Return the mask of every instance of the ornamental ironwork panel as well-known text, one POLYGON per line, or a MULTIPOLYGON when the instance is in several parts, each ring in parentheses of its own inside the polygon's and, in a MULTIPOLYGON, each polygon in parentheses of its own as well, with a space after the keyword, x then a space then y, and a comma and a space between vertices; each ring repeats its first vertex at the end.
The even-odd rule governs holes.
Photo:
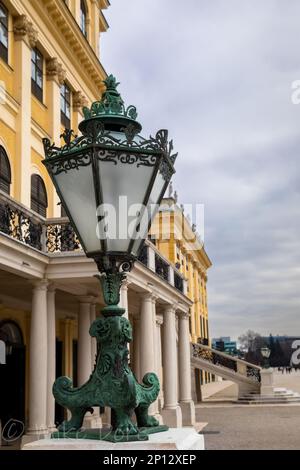
POLYGON ((247 365, 247 377, 248 377, 259 383, 261 382, 261 378, 260 371, 258 368, 250 366, 247 365))
POLYGON ((177 290, 179 290, 182 294, 184 291, 184 286, 183 279, 178 273, 174 272, 174 285, 177 290))
POLYGON ((157 274, 163 279, 167 281, 169 281, 169 264, 167 263, 156 253, 155 256, 155 269, 157 274))
POLYGON ((142 249, 138 259, 140 262, 146 266, 148 266, 148 246, 146 245, 144 245, 142 249))
POLYGON ((39 250, 42 250, 42 223, 38 222, 35 218, 30 216, 17 207, 7 202, 3 203, 0 203, 0 231, 23 243, 39 250))
POLYGON ((48 253, 70 252, 75 251, 81 250, 82 248, 78 239, 78 238, 69 222, 59 224, 57 223, 48 225, 46 233, 46 248, 48 253))

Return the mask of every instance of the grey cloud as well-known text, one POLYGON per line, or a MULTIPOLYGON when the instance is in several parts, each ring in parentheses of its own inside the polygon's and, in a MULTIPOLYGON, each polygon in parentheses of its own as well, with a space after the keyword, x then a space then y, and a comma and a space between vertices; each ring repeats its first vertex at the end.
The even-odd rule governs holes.
POLYGON ((107 71, 115 74, 121 82, 120 90, 127 103, 136 104, 146 135, 160 128, 169 128, 179 153, 175 183, 182 203, 205 203, 205 240, 207 251, 213 262, 208 285, 211 335, 237 335, 250 328, 266 334, 276 333, 300 334, 300 196, 299 191, 300 107, 291 103, 291 83, 300 78, 300 65, 297 46, 300 42, 299 18, 300 4, 298 0, 254 0, 250 2, 237 0, 131 0, 111 0, 112 5, 106 14, 111 29, 102 38, 102 61, 107 71))

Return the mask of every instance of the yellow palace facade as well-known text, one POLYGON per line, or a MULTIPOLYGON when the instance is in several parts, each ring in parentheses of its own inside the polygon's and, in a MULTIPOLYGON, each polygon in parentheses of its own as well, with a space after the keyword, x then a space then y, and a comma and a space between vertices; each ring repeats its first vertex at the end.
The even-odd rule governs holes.
MULTIPOLYGON (((106 73, 100 61, 102 34, 109 28, 103 14, 109 6, 109 0, 0 0, 0 385, 0 426, 4 437, 11 432, 6 423, 18 423, 20 434, 32 438, 47 434, 64 418, 64 411, 53 402, 52 385, 57 376, 66 375, 73 379, 74 386, 80 386, 88 379, 94 365, 96 346, 88 333, 90 325, 104 304, 98 285, 96 265, 84 255, 42 163, 44 156, 42 140, 45 136, 58 144, 63 127, 72 128, 76 133, 82 117, 82 107, 100 98, 106 73)), ((208 340, 208 325, 206 291, 206 271, 211 264, 203 248, 189 252, 186 240, 160 240, 159 235, 153 244, 152 238, 147 241, 141 258, 122 287, 121 303, 133 326, 133 341, 130 347, 130 363, 139 381, 149 371, 156 371, 162 385, 159 398, 151 411, 161 421, 173 427, 193 424, 195 420, 194 402, 198 395, 194 387, 206 378, 191 372, 190 342, 208 340)), ((93 416, 87 416, 85 426, 91 426, 109 420, 108 410, 95 410, 93 416)), ((163 223, 160 211, 153 226, 163 223)), ((172 226, 177 232, 175 218, 172 226)))

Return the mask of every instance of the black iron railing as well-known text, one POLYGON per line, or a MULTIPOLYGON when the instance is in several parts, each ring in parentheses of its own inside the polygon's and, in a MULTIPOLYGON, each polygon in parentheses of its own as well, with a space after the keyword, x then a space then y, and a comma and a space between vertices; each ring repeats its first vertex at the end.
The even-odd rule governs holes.
POLYGON ((163 279, 169 282, 169 264, 161 258, 159 254, 157 252, 155 255, 155 269, 157 274, 163 279))
POLYGON ((43 221, 39 215, 36 215, 32 212, 27 210, 20 205, 11 205, 6 197, 2 196, 0 200, 0 231, 9 236, 17 240, 38 250, 42 250, 43 221))
POLYGON ((146 266, 148 266, 148 246, 146 245, 144 245, 138 259, 139 259, 140 262, 146 266))
POLYGON ((192 346, 192 358, 200 359, 211 364, 219 366, 239 374, 243 375, 249 379, 254 382, 259 383, 261 379, 260 372, 260 368, 256 366, 236 358, 233 358, 225 354, 212 349, 207 346, 202 345, 193 343, 192 346))
POLYGON ((184 291, 184 282, 182 277, 176 272, 174 272, 174 285, 176 289, 183 293, 184 291))

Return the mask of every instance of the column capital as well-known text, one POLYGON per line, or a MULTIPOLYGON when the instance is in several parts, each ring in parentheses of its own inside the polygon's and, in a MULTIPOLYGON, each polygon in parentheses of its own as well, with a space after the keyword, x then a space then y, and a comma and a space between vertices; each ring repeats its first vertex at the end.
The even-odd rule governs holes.
POLYGON ((150 292, 145 293, 141 294, 141 297, 142 301, 149 302, 157 302, 155 301, 159 298, 157 296, 150 292))
POLYGON ((55 293, 57 289, 57 286, 53 283, 48 283, 48 292, 55 293))
POLYGON ((179 309, 178 314, 179 319, 186 320, 188 320, 191 315, 190 316, 190 312, 186 311, 182 311, 180 310, 179 309))
POLYGON ((58 60, 56 57, 47 60, 46 65, 46 74, 47 80, 56 80, 59 85, 62 85, 66 78, 66 70, 64 70, 62 65, 58 60))
POLYGON ((178 304, 176 303, 172 304, 170 304, 166 305, 164 309, 164 313, 166 313, 171 312, 175 314, 178 307, 178 304))
POLYGON ((14 18, 14 20, 13 33, 14 31, 15 40, 18 41, 22 40, 26 41, 31 48, 35 48, 38 38, 38 32, 30 21, 26 15, 20 15, 14 18))
POLYGON ((163 324, 163 317, 161 315, 157 315, 159 316, 156 316, 156 323, 159 327, 160 326, 163 324))
POLYGON ((47 291, 48 289, 49 284, 48 280, 44 279, 39 281, 35 281, 32 283, 33 289, 33 290, 42 291, 47 291))

